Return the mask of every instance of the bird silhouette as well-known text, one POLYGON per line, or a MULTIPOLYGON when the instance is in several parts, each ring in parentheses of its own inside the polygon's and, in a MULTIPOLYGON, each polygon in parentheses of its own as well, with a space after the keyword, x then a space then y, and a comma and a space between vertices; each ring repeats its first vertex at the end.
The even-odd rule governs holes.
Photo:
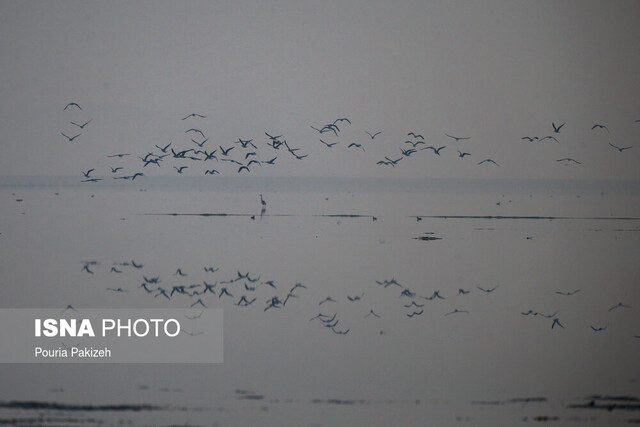
POLYGON ((555 293, 560 295, 569 296, 573 295, 581 291, 579 290, 581 289, 575 289, 577 290, 566 292, 556 291, 555 293))
POLYGON ((70 137, 62 132, 61 131, 61 135, 62 135, 67 138, 69 142, 73 142, 75 139, 81 135, 81 133, 76 135, 72 137, 70 137))
POLYGON ((610 146, 616 149, 620 152, 623 152, 625 150, 630 149, 634 146, 619 147, 611 143, 609 143, 610 146))
POLYGON ((477 288, 482 291, 486 293, 490 293, 494 291, 500 286, 498 285, 495 286, 495 287, 487 289, 484 288, 479 286, 477 288))
POLYGON ((189 129, 184 132, 187 133, 191 132, 198 133, 203 137, 201 138, 206 138, 206 137, 202 131, 198 129, 192 128, 189 129))
POLYGON ((607 126, 600 124, 594 124, 591 128, 591 130, 599 129, 603 129, 607 131, 609 134, 609 130, 607 126))
POLYGON ((424 140, 424 139, 423 135, 417 134, 413 133, 415 132, 410 132, 406 135, 411 136, 413 136, 415 138, 419 138, 424 140))
POLYGON ((560 133, 561 128, 567 123, 562 123, 561 125, 557 126, 556 126, 554 122, 552 122, 552 126, 554 133, 560 133))
POLYGON ((468 314, 469 312, 465 310, 454 309, 454 310, 445 314, 444 316, 447 316, 453 314, 462 313, 466 313, 468 314))
POLYGON ((492 163, 496 165, 497 166, 501 166, 498 163, 493 160, 489 158, 487 158, 477 163, 477 165, 479 165, 485 163, 492 163))
POLYGON ((161 150, 161 152, 166 153, 167 153, 167 149, 172 145, 171 141, 169 144, 164 147, 161 147, 157 145, 154 146, 161 150))
POLYGON ((460 158, 463 158, 468 155, 470 156, 470 153, 466 152, 462 152, 458 150, 458 154, 460 158))
POLYGON ((71 102, 67 104, 64 108, 65 111, 68 107, 73 106, 77 107, 78 109, 82 110, 81 106, 74 102, 71 102))
POLYGON ((92 120, 91 118, 90 120, 86 122, 83 124, 79 124, 72 121, 70 121, 70 123, 80 128, 80 129, 84 129, 85 126, 89 124, 92 120))
POLYGON ((446 136, 451 138, 455 140, 457 142, 461 140, 467 140, 471 138, 469 137, 458 137, 448 134, 445 133, 446 136))
POLYGON ((625 308, 630 309, 633 307, 624 304, 620 302, 619 303, 612 307, 608 310, 610 312, 619 308, 625 308))
POLYGON ((180 120, 185 120, 189 118, 205 118, 207 117, 196 113, 192 113, 190 114, 180 120))
POLYGON ((337 144, 339 143, 337 142, 328 143, 324 141, 321 139, 318 140, 325 145, 330 148, 337 144))
POLYGON ((553 140, 558 143, 560 142, 554 137, 550 135, 549 135, 547 136, 546 136, 540 139, 540 142, 545 141, 543 140, 549 139, 553 140))
POLYGON ((570 162, 572 162, 578 164, 582 164, 582 163, 572 158, 563 158, 555 160, 558 162, 564 162, 568 164, 570 162))
POLYGON ((379 134, 381 134, 381 131, 375 132, 377 133, 371 134, 370 132, 366 131, 364 132, 369 135, 372 140, 376 138, 375 137, 379 134))

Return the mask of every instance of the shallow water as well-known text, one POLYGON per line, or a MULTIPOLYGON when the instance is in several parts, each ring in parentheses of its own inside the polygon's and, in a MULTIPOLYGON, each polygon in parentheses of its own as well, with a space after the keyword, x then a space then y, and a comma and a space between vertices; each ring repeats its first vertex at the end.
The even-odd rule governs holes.
POLYGON ((498 420, 511 424, 548 421, 601 424, 638 419, 640 414, 632 407, 579 407, 595 400, 589 395, 640 396, 640 311, 639 265, 640 211, 634 194, 560 191, 415 191, 277 190, 252 187, 225 189, 141 187, 0 187, 0 303, 4 308, 73 307, 82 308, 188 307, 195 299, 182 295, 159 299, 139 288, 144 276, 159 276, 166 286, 234 279, 239 271, 275 284, 277 290, 263 284, 248 292, 240 281, 227 286, 234 297, 203 296, 207 306, 225 309, 225 363, 206 365, 1 365, 0 373, 1 418, 80 416, 82 424, 128 420, 134 424, 249 425, 410 425, 467 423, 491 425, 498 420), (58 402, 95 408, 9 407, 8 401, 58 402), (283 298, 296 282, 304 285, 283 309, 264 310, 272 296, 283 298), (122 403, 161 406, 156 410, 105 410, 99 406, 122 403), (314 317, 321 313, 337 317, 336 334, 314 317), (234 305, 242 294, 257 298, 250 307, 234 305), (145 267, 118 266, 122 273, 110 272, 112 265, 133 260, 145 267), (92 275, 83 269, 83 261, 97 261, 92 275), (375 283, 394 279, 403 287, 375 283), (258 193, 268 202, 263 216, 258 193), (555 219, 526 219, 522 216, 564 217, 555 219), (188 275, 182 279, 173 275, 178 267, 188 275), (127 289, 128 293, 110 292, 107 287, 127 289), (522 315, 529 310, 550 316, 522 315), (565 327, 551 327, 554 317, 565 327), (416 296, 400 296, 404 288, 416 296), (220 268, 214 273, 204 271, 204 267, 220 268), (217 214, 212 216, 158 214, 217 214), (443 298, 429 299, 437 291, 443 298))

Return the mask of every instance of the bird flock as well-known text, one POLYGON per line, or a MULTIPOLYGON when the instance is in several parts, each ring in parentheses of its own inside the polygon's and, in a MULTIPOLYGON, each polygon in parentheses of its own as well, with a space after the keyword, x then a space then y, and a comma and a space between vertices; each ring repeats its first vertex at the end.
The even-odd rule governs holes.
MULTIPOLYGON (((361 130, 361 139, 353 136, 342 138, 343 129, 354 126, 348 117, 338 118, 323 125, 308 125, 316 133, 317 143, 306 140, 302 143, 294 143, 281 134, 266 131, 260 136, 229 141, 213 140, 203 129, 208 115, 190 113, 178 119, 183 125, 183 139, 154 143, 143 153, 116 153, 107 156, 111 163, 108 170, 99 177, 91 175, 98 166, 88 167, 82 174, 82 182, 98 182, 109 176, 116 180, 131 181, 144 176, 148 169, 168 169, 179 175, 202 175, 209 176, 233 174, 238 175, 250 174, 258 168, 273 167, 283 162, 304 160, 309 157, 309 144, 315 144, 326 150, 344 150, 366 154, 366 150, 385 136, 382 130, 361 130), (118 162, 130 156, 135 156, 139 161, 139 168, 134 168, 118 162)), ((397 167, 408 162, 408 158, 422 157, 425 153, 440 159, 448 151, 456 151, 454 157, 490 167, 500 167, 502 162, 492 158, 483 157, 475 152, 479 146, 466 144, 472 137, 444 133, 437 143, 429 143, 419 131, 409 131, 396 150, 392 148, 383 158, 373 160, 380 167, 397 167)), ((568 124, 552 122, 548 130, 538 135, 523 135, 519 142, 535 144, 550 143, 561 145, 563 131, 568 124)), ((78 143, 83 131, 94 119, 75 119, 68 122, 73 128, 60 133, 68 143, 78 143)), ((573 157, 559 156, 554 160, 561 165, 583 165, 582 161, 573 157)), ((589 131, 609 135, 611 130, 605 124, 594 123, 589 131)), ((607 140, 607 146, 620 153, 632 149, 633 145, 619 145, 607 140)), ((70 102, 63 108, 66 115, 72 110, 83 112, 82 107, 77 102, 70 102)), ((385 146, 394 146, 386 139, 385 146)))
MULTIPOLYGON (((293 304, 297 306, 296 312, 303 310, 308 313, 310 323, 316 324, 337 335, 348 335, 357 324, 353 322, 359 318, 366 322, 378 321, 386 317, 397 319, 398 314, 416 321, 429 310, 446 318, 459 316, 472 317, 478 312, 472 310, 474 299, 491 298, 502 289, 500 285, 476 286, 443 292, 439 289, 421 290, 409 288, 394 278, 377 280, 366 289, 340 296, 319 294, 323 290, 308 283, 283 283, 256 273, 236 270, 232 273, 224 273, 219 266, 206 265, 194 271, 186 271, 178 266, 172 273, 160 274, 147 272, 143 263, 134 260, 111 262, 106 267, 98 260, 82 261, 82 272, 93 277, 106 276, 109 281, 116 282, 116 276, 123 276, 125 283, 138 283, 129 287, 109 286, 104 288, 105 292, 124 294, 137 293, 154 300, 175 302, 184 308, 202 309, 234 306, 244 310, 253 309, 263 313, 284 311, 293 304)), ((565 329, 567 323, 561 320, 562 310, 567 304, 568 299, 579 298, 580 289, 554 291, 545 304, 554 305, 554 310, 540 310, 536 308, 528 308, 513 312, 525 317, 548 322, 548 328, 552 330, 565 329)), ((595 333, 606 332, 610 322, 623 321, 617 316, 618 312, 634 309, 621 301, 609 306, 602 305, 602 316, 608 316, 607 324, 589 324, 589 329, 595 333)), ((201 312, 188 317, 193 320, 201 316, 201 312)), ((183 331, 188 335, 200 334, 193 331, 183 331)), ((75 308, 69 304, 64 311, 75 308)))

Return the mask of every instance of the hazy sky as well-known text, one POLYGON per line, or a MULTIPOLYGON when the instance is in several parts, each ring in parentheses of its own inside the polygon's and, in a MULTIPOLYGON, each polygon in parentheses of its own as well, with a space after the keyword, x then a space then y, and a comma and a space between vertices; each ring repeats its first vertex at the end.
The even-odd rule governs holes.
MULTIPOLYGON (((636 49, 640 42, 640 4, 631 1, 477 2, 374 1, 166 2, 60 2, 2 1, 0 5, 0 175, 80 175, 80 171, 95 167, 97 176, 110 174, 107 167, 116 165, 105 156, 123 151, 143 155, 161 145, 192 147, 181 118, 193 111, 209 116, 196 124, 211 138, 209 149, 252 137, 266 160, 272 157, 264 132, 280 134, 309 157, 299 162, 282 152, 275 167, 254 168, 255 176, 370 176, 640 179, 640 121, 640 62, 636 49), (448 145, 439 158, 429 151, 421 151, 394 168, 375 165, 386 156, 398 158, 408 131, 423 133, 429 145, 448 145), (342 127, 339 146, 327 150, 310 125, 319 127, 345 115, 354 124, 342 127), (561 141, 527 143, 521 137, 552 135, 551 123, 568 123, 556 137, 561 141), (61 134, 80 131, 68 122, 91 120, 76 142, 69 143, 61 134), (563 166, 555 160, 571 156, 583 164, 563 166), (500 168, 475 163, 489 156, 501 164, 500 168), (72 100, 82 105, 83 111, 62 108, 72 100), (638 146, 620 153, 608 144, 638 146), (345 148, 349 142, 362 143, 366 151, 345 148), (466 141, 454 142, 443 134, 471 137, 466 141), (590 129, 594 123, 606 124, 611 132, 590 129), (459 159, 456 150, 471 152, 471 157, 459 159), (372 141, 364 131, 382 133, 372 141)), ((146 173, 176 175, 169 163, 146 173)), ((120 162, 129 172, 141 169, 141 161, 120 162)), ((187 173, 202 176, 204 169, 192 167, 187 173)))

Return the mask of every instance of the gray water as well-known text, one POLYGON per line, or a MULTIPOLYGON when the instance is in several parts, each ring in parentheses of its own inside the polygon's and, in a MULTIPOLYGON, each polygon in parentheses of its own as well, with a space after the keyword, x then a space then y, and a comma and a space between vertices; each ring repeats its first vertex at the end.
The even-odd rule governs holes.
POLYGON ((140 185, 128 187, 96 187, 6 185, 0 189, 0 300, 3 308, 118 308, 189 307, 196 299, 181 295, 159 299, 141 289, 142 276, 160 276, 166 286, 236 278, 237 270, 275 283, 277 290, 264 285, 246 293, 240 282, 228 286, 235 298, 206 296, 208 307, 224 308, 224 363, 205 365, 0 365, 1 420, 38 418, 43 425, 106 423, 214 425, 406 425, 469 423, 487 425, 551 421, 581 425, 638 420, 640 333, 639 243, 640 225, 637 197, 625 190, 577 189, 535 184, 440 191, 427 185, 402 191, 397 182, 377 190, 325 183, 308 189, 278 184, 278 192, 255 181, 219 189, 140 185), (284 308, 264 311, 268 298, 285 295, 296 282, 306 286, 284 308), (314 318, 320 313, 336 314, 338 335, 314 318), (243 293, 257 298, 249 308, 234 305, 243 293), (122 273, 109 272, 112 265, 133 260, 145 267, 121 266, 122 273), (123 404, 156 406, 149 410, 105 407, 123 404), (92 275, 83 270, 84 261, 97 261, 92 275), (394 278, 403 287, 376 284, 394 278), (189 276, 179 279, 172 275, 179 267, 189 276), (261 216, 260 191, 268 205, 261 216), (553 317, 522 315, 529 310, 553 317), (110 292, 106 287, 127 289, 128 293, 110 292), (444 299, 427 300, 436 290, 444 299), (554 317, 565 327, 551 328, 554 317), (423 308, 405 308, 413 300, 423 308), (220 268, 214 273, 204 272, 204 267, 220 268), (30 410, 24 402, 41 402, 30 410), (400 296, 403 288, 416 295, 400 296), (319 303, 330 295, 336 302, 319 303), (624 395, 628 400, 606 400, 624 395), (630 307, 612 308, 621 302, 630 307))

